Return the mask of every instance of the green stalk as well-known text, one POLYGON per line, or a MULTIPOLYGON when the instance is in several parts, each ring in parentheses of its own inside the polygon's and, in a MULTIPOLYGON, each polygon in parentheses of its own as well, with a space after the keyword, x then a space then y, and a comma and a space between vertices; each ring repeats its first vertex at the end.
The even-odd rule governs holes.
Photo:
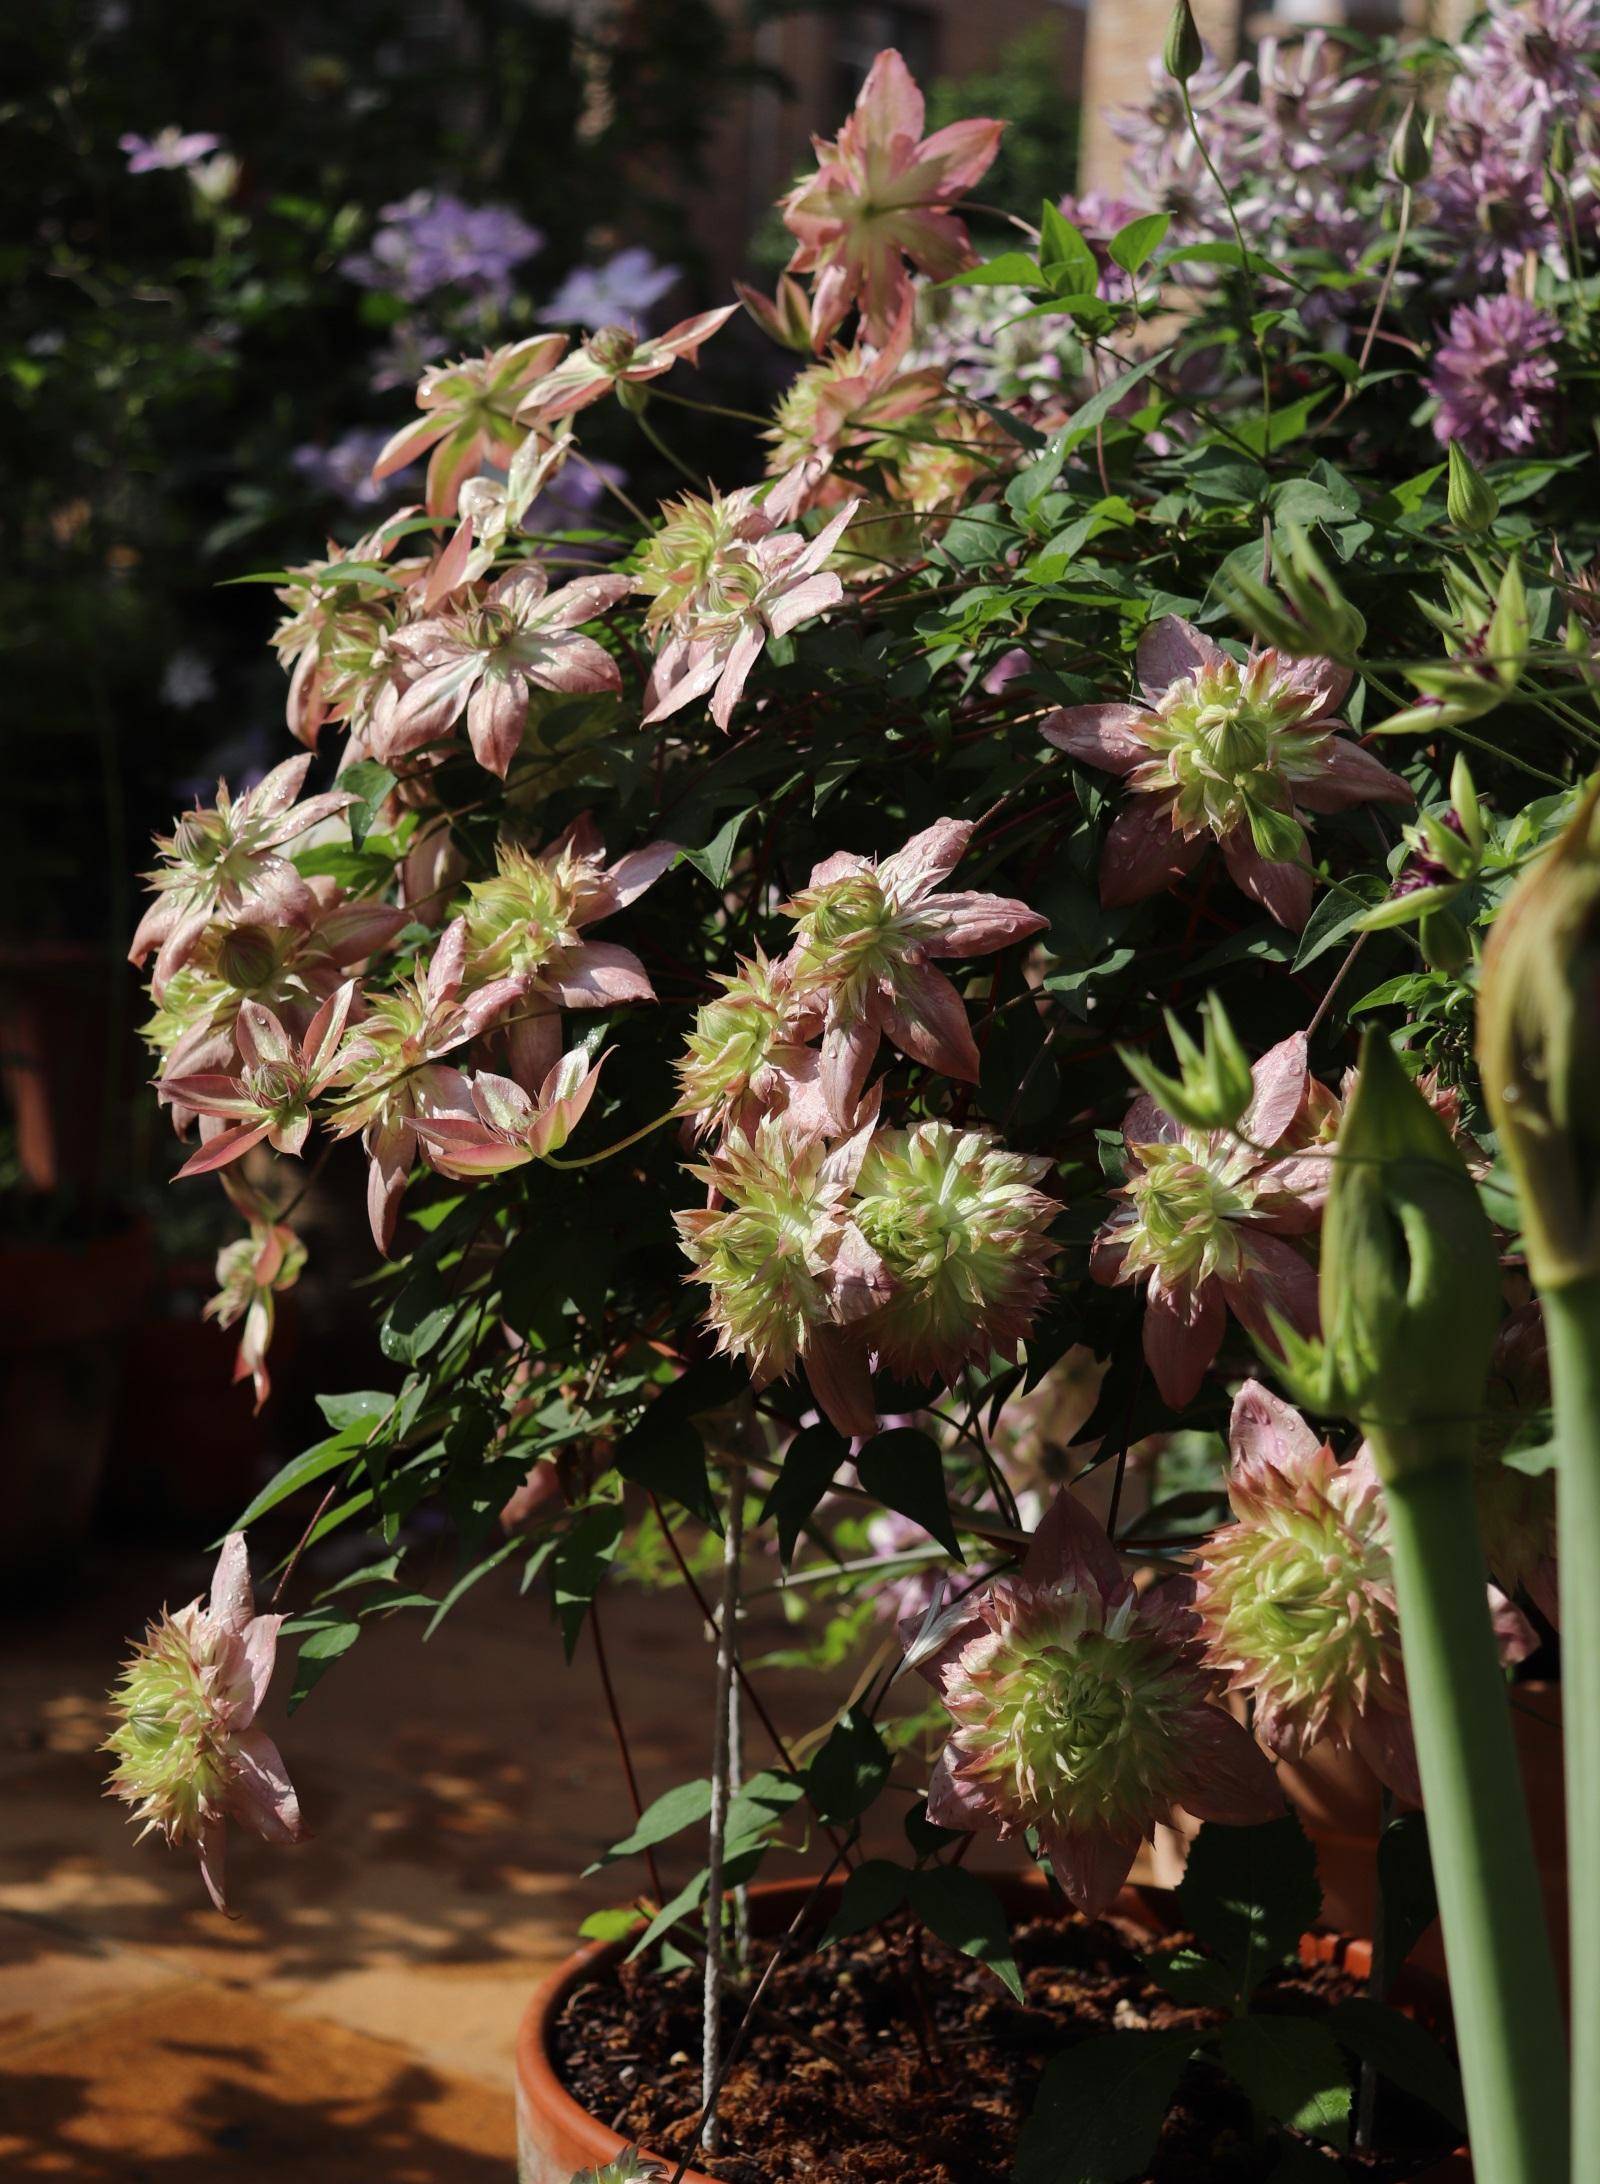
POLYGON ((1477 2184, 1556 2184, 1567 2175, 1568 2149, 1565 2041, 1509 1707, 1489 1614, 1470 1468, 1459 1462, 1429 1462, 1416 1437, 1393 1431, 1370 1436, 1385 1483, 1403 1652, 1442 1925, 1477 2184))
POLYGON ((1558 1476, 1559 1565, 1562 1620, 1562 1692, 1571 1957, 1572 2121, 1573 2147, 1600 2147, 1600 1580, 1600 1278, 1591 1277, 1544 1291, 1543 1303, 1550 1355, 1560 1466, 1558 1476))

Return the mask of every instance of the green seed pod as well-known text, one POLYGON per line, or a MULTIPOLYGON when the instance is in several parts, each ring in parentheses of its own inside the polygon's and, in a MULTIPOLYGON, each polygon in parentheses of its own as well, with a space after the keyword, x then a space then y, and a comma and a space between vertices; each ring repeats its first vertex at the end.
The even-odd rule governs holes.
POLYGON ((1163 51, 1163 61, 1168 74, 1179 83, 1186 84, 1200 69, 1204 59, 1203 43, 1188 0, 1175 0, 1163 51))
POLYGON ((1458 442, 1451 441, 1448 446, 1447 516, 1453 528, 1464 535, 1476 536, 1490 529, 1499 514, 1498 496, 1458 442))
POLYGON ((1414 100, 1408 106, 1393 136, 1390 154, 1391 173, 1406 187, 1414 187, 1427 179, 1432 167, 1431 129, 1414 100))
POLYGON ((1499 1314, 1499 1267, 1492 1232, 1471 1178, 1447 1129, 1407 1075, 1384 1032, 1372 1027, 1364 1038, 1359 1074, 1338 1140, 1323 1236, 1320 1291, 1329 1384, 1340 1406, 1370 1433, 1378 1462, 1467 1463, 1499 1314))
POLYGON ((1600 1276, 1600 953, 1600 786, 1595 781, 1556 844, 1520 882, 1493 926, 1486 952, 1478 1009, 1478 1049, 1484 1084, 1504 1155, 1517 1178, 1530 1273, 1542 1290, 1600 1276))

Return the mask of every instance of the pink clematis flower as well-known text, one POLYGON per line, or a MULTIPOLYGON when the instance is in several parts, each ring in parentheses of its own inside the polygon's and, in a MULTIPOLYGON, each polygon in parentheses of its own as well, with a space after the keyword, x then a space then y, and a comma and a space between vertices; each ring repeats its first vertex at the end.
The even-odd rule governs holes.
POLYGON ((1229 1311, 1258 1339, 1272 1341, 1272 1313, 1309 1335, 1319 1326, 1317 1271, 1292 1240, 1318 1228, 1330 1178, 1329 1162, 1312 1149, 1330 1137, 1339 1112, 1335 1096, 1307 1073, 1305 1034, 1294 1034, 1264 1055, 1253 1067, 1254 1094, 1237 1132, 1204 1133, 1182 1128, 1146 1095, 1133 1102, 1123 1125, 1129 1164, 1122 1205, 1098 1233, 1091 1256, 1091 1272, 1104 1285, 1146 1284, 1143 1351, 1164 1401, 1177 1410, 1192 1401, 1221 1345, 1229 1311))
MULTIPOLYGON (((322 725, 331 718, 349 718, 358 710, 386 634, 396 619, 396 591, 376 565, 385 562, 400 542, 403 524, 418 513, 413 506, 401 509, 347 549, 328 541, 326 557, 288 570, 288 583, 274 594, 288 611, 272 637, 273 648, 290 677, 286 701, 286 723, 297 740, 314 750, 322 725)), ((393 565, 395 576, 413 582, 424 564, 409 557, 393 565)))
POLYGON ((397 1222, 400 1201, 420 1146, 413 1123, 439 1113, 473 1113, 468 1080, 441 1059, 473 1039, 521 994, 516 979, 496 979, 463 997, 467 963, 467 920, 459 916, 445 931, 426 970, 398 987, 371 997, 368 1016, 350 1035, 339 1056, 339 1070, 347 1088, 331 1113, 329 1126, 339 1138, 361 1132, 369 1161, 368 1212, 375 1243, 386 1254, 397 1222))
POLYGON ((175 125, 167 125, 149 139, 136 132, 125 132, 118 140, 119 149, 127 156, 127 172, 131 175, 160 171, 177 171, 196 168, 219 147, 221 139, 209 132, 186 132, 175 125))
POLYGON ((479 602, 460 605, 396 632, 389 647, 410 679, 392 688, 378 706, 366 739, 374 755, 386 761, 441 739, 465 713, 469 741, 480 764, 503 779, 522 741, 532 689, 572 692, 619 692, 622 683, 616 660, 580 628, 626 595, 632 587, 626 576, 585 576, 550 591, 545 570, 521 566, 497 580, 479 602))
POLYGON ((505 468, 522 447, 528 428, 516 415, 530 387, 548 373, 566 348, 566 336, 550 335, 530 338, 428 369, 417 386, 416 401, 424 414, 398 430, 381 450, 371 475, 379 483, 430 450, 425 503, 430 515, 454 514, 463 483, 489 461, 505 468))
MULTIPOLYGON (((1406 1693, 1382 1484, 1366 1448, 1343 1465, 1292 1407, 1251 1379, 1237 1393, 1231 1419, 1229 1497, 1236 1521, 1210 1534, 1196 1573, 1196 1603, 1208 1665, 1252 1701, 1255 1733, 1279 1757, 1298 1760, 1320 1741, 1358 1753, 1381 1781, 1413 1804, 1422 1801, 1406 1693)), ((1533 1631, 1492 1585, 1488 1590, 1504 1660, 1522 1659, 1536 1644, 1533 1631)))
POLYGON ((533 1098, 515 1080, 484 1071, 471 1079, 471 1115, 439 1114, 418 1118, 413 1126, 426 1147, 432 1164, 445 1174, 466 1179, 502 1173, 559 1151, 584 1115, 593 1097, 604 1056, 592 1063, 582 1047, 568 1052, 549 1073, 533 1098))
POLYGON ((1049 921, 1018 900, 970 892, 936 893, 965 852, 974 830, 970 823, 941 819, 881 862, 842 851, 816 865, 806 886, 784 908, 798 928, 786 965, 795 999, 825 1013, 820 1075, 824 1095, 840 1128, 853 1110, 883 1036, 914 1060, 966 1082, 978 1078, 978 1056, 962 1000, 950 980, 932 966, 936 959, 988 954, 1041 931, 1049 921))
POLYGON ((107 1790, 131 1806, 144 1834, 158 1828, 169 1844, 195 1843, 203 1879, 214 1904, 224 1910, 224 1847, 229 1819, 272 1842, 299 1843, 308 1834, 279 1750, 255 1720, 269 1687, 282 1616, 256 1615, 243 1534, 231 1533, 220 1551, 205 1608, 199 1600, 151 1625, 110 1697, 119 1725, 103 1747, 117 1758, 107 1790))
POLYGON ((834 141, 814 139, 819 171, 799 182, 781 203, 783 222, 798 239, 788 270, 814 275, 811 320, 813 345, 820 349, 855 302, 868 339, 884 343, 912 292, 905 260, 935 280, 945 279, 975 262, 966 229, 948 208, 985 173, 995 157, 1004 123, 989 119, 961 120, 924 139, 924 99, 898 51, 878 53, 851 114, 834 141))
POLYGON ((1283 1807, 1272 1766, 1246 1730, 1217 1704, 1222 1682, 1203 1662, 1189 1584, 1169 1581, 1140 1596, 1099 1527, 1067 1490, 1062 1490, 1036 1530, 1020 1570, 959 1604, 921 1642, 910 1624, 901 1626, 911 1660, 939 1692, 955 1726, 929 1786, 928 1817, 936 1826, 993 1830, 1003 1841, 1036 1828, 1041 1851, 1071 1902, 1088 1917, 1104 1913, 1123 1885, 1140 1843, 1178 1807, 1198 1819, 1240 1825, 1270 1818, 1283 1807))
POLYGON ((288 859, 278 854, 282 846, 357 801, 349 792, 333 791, 295 802, 311 761, 309 753, 283 762, 235 800, 220 781, 215 808, 183 814, 172 836, 156 839, 162 865, 147 877, 158 896, 136 928, 128 959, 138 967, 156 949, 153 990, 158 1001, 173 974, 193 957, 209 926, 312 926, 318 911, 317 896, 288 859))
POLYGON ((275 1329, 277 1296, 296 1284, 308 1258, 305 1245, 290 1227, 275 1220, 257 1193, 240 1193, 237 1200, 250 1219, 250 1233, 221 1248, 214 1269, 219 1288, 204 1308, 204 1315, 225 1329, 243 1322, 233 1375, 235 1383, 248 1377, 252 1381, 257 1413, 264 1405, 272 1387, 266 1361, 275 1329))
MULTIPOLYGON (((779 637, 837 604, 844 594, 841 578, 823 567, 859 504, 852 500, 810 541, 799 533, 770 529, 737 542, 714 557, 692 599, 673 618, 646 685, 644 725, 669 716, 700 697, 708 698, 711 717, 726 730, 746 682, 769 637, 779 637)), ((759 531, 754 517, 748 528, 759 531)))
POLYGON ((1111 908, 1160 892, 1194 865, 1212 840, 1220 846, 1235 883, 1282 925, 1298 931, 1309 916, 1313 885, 1304 821, 1307 814, 1337 812, 1364 801, 1411 805, 1411 789, 1348 736, 1335 712, 1350 685, 1351 671, 1319 659, 1291 659, 1268 648, 1241 665, 1183 619, 1168 615, 1144 632, 1136 659, 1144 703, 1077 706, 1052 713, 1042 726, 1045 738, 1083 763, 1126 778, 1132 797, 1107 832, 1100 868, 1100 899, 1111 908))
POLYGON ((545 427, 615 392, 625 401, 635 399, 634 390, 667 373, 680 361, 697 362, 700 349, 740 308, 737 303, 690 317, 657 337, 641 337, 636 328, 614 325, 598 328, 566 359, 529 388, 517 411, 524 424, 545 427))
POLYGON ((885 428, 898 425, 947 394, 943 374, 932 366, 909 372, 900 370, 911 339, 913 316, 909 300, 888 340, 876 351, 860 340, 847 348, 838 345, 798 374, 778 403, 772 427, 763 435, 772 446, 766 469, 777 480, 761 506, 770 517, 784 522, 814 507, 831 504, 853 489, 834 473, 838 462, 872 453, 885 428))
POLYGON ((159 1088, 165 1098, 201 1117, 202 1147, 179 1171, 179 1179, 211 1172, 239 1158, 264 1140, 281 1153, 299 1156, 311 1128, 311 1105, 338 1076, 338 1053, 357 986, 349 980, 318 1009, 302 1039, 296 1040, 270 1008, 250 1000, 241 1005, 234 1030, 243 1066, 237 1076, 213 1071, 163 1079, 159 1088))

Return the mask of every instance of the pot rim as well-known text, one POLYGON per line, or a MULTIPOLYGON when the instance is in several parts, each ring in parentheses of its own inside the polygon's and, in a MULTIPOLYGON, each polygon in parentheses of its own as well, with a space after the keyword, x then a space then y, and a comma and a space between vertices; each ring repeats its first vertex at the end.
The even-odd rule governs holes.
MULTIPOLYGON (((600 2167, 619 2158, 631 2145, 586 2109, 567 2091, 555 2067, 552 2036, 557 2019, 569 1996, 601 1966, 619 1961, 630 1940, 625 1938, 587 1942, 537 1985, 519 2021, 515 2053, 519 2102, 547 2118, 557 2131, 581 2147, 589 2166, 600 2167)), ((1132 1884, 1120 1891, 1110 1910, 1145 1926, 1153 1935, 1171 1929, 1176 1896, 1173 1890, 1132 1884)), ((1363 1977, 1370 1965, 1369 1941, 1312 1932, 1301 1939, 1301 1960, 1307 1964, 1337 1964, 1363 1977)), ((816 1888, 816 1877, 797 1876, 754 1883, 749 1892, 752 1903, 798 1903, 816 1888)), ((1045 1895, 1046 1883, 1038 1871, 985 1874, 1010 1909, 1021 1900, 1045 1895)), ((1464 2148, 1419 2175, 1413 2184, 1471 2184, 1464 2148)), ((663 2184, 676 2171, 677 2161, 640 2147, 642 2157, 663 2166, 663 2184)), ((721 2184, 698 2170, 686 2169, 680 2184, 721 2184)), ((842 1889, 842 1878, 829 1886, 842 1889)))

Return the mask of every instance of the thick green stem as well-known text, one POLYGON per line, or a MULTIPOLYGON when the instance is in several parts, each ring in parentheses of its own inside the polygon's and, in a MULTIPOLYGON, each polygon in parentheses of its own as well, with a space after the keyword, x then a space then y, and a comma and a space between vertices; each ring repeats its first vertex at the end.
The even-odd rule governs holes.
POLYGON ((1370 1436, 1385 1480, 1404 1661, 1446 1952, 1477 2184, 1553 2184, 1567 2175, 1567 2080, 1564 2033, 1504 1679, 1496 1653, 1470 1471, 1466 1464, 1430 1462, 1402 1433, 1370 1436))
POLYGON ((1571 1951, 1572 2123, 1574 2148, 1600 2148, 1600 1579, 1600 1280, 1590 1279, 1544 1292, 1559 1453, 1558 1502, 1565 1786, 1571 1951))

